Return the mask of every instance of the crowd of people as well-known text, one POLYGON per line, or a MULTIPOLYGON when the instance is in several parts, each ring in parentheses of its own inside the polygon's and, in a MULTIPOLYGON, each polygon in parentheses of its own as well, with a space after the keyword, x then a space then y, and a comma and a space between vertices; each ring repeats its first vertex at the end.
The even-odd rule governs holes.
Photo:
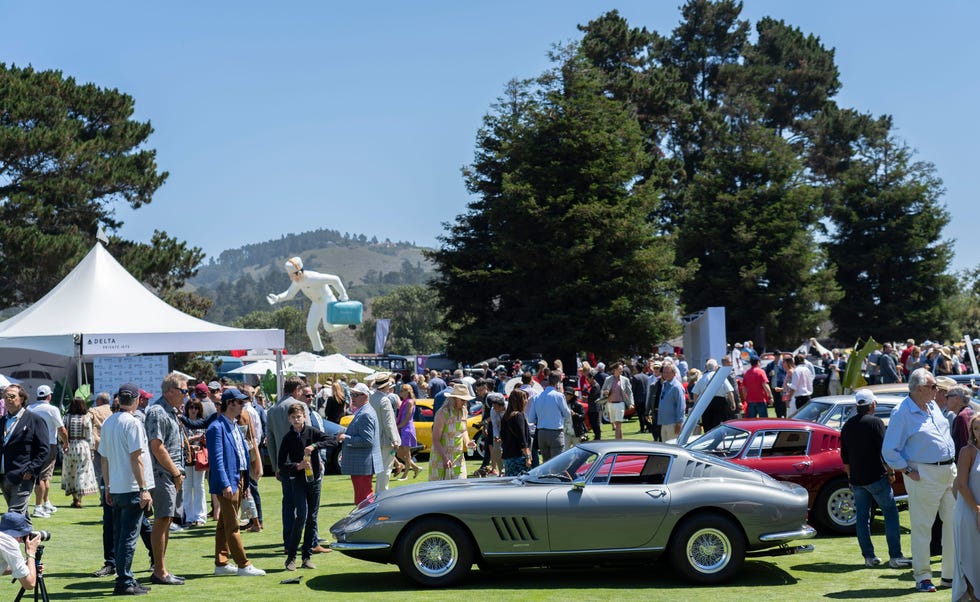
MULTIPOLYGON (((265 529, 258 483, 263 471, 262 452, 266 450, 281 486, 283 566, 289 571, 314 568, 313 556, 330 552, 319 535, 318 516, 322 480, 333 446, 344 446, 339 468, 351 481, 355 505, 424 469, 414 461, 416 399, 433 397, 432 443, 428 471, 429 481, 468 478, 467 460, 477 445, 470 432, 471 416, 480 413, 484 447, 477 475, 519 475, 584 440, 602 438, 602 422, 610 423, 613 438, 622 438, 624 424, 631 415, 656 442, 676 438, 691 407, 706 393, 721 366, 736 368, 714 390, 700 420, 705 431, 733 417, 792 416, 812 396, 815 358, 832 374, 846 370, 847 355, 836 349, 819 358, 804 353, 776 355, 764 370, 748 342, 735 345, 719 362, 709 358, 702 370, 688 366, 681 352, 605 363, 582 361, 571 376, 558 361, 530 366, 481 365, 472 370, 404 376, 379 372, 361 381, 344 377, 320 385, 295 376, 284 380, 282 400, 270 406, 262 389, 216 381, 191 387, 179 372, 165 376, 157 400, 131 383, 121 385, 114 395, 99 393, 90 409, 84 398, 73 399, 64 417, 51 403, 51 388, 40 386, 31 405, 27 389, 13 384, 4 390, 4 440, 0 484, 9 509, 0 521, 0 553, 21 583, 34 583, 34 570, 5 551, 23 541, 29 556, 36 545, 20 532, 59 510, 50 500, 50 481, 59 453, 63 457, 61 486, 75 508, 96 494, 103 509, 103 567, 93 575, 115 578, 114 594, 142 595, 153 586, 180 586, 185 581, 166 564, 170 533, 215 521, 214 575, 259 576, 265 574, 250 561, 240 533, 265 529), (153 567, 149 586, 137 582, 131 570, 138 540, 142 539, 153 567), (350 417, 343 433, 325 426, 350 417)), ((968 412, 972 390, 943 379, 944 370, 963 371, 964 356, 928 345, 925 354, 911 341, 900 351, 887 344, 861 366, 870 382, 908 382, 909 396, 895 412, 887 429, 873 413, 875 394, 865 390, 856 393, 858 412, 842 431, 842 451, 855 494, 859 547, 868 567, 883 563, 874 554, 868 527, 873 503, 884 511, 890 567, 912 566, 919 591, 932 591, 928 545, 934 516, 942 518, 944 550, 972 550, 977 557, 980 502, 980 419, 968 412), (896 471, 904 472, 912 519, 912 560, 902 555, 892 484, 896 471)), ((970 599, 978 576, 964 554, 943 554, 942 583, 970 599)))

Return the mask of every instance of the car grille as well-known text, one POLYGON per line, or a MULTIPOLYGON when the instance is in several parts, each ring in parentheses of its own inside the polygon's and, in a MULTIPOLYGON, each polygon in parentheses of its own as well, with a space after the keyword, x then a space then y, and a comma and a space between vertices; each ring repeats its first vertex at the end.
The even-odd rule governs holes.
POLYGON ((491 517, 492 522, 499 536, 502 541, 537 541, 538 539, 532 528, 530 523, 526 517, 491 517))

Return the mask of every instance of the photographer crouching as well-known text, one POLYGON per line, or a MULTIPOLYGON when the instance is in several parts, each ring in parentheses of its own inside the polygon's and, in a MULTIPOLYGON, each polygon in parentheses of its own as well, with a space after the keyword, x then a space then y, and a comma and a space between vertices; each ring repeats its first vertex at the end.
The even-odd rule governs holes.
POLYGON ((41 538, 38 533, 32 533, 32 527, 23 514, 16 512, 8 512, 0 516, 0 569, 5 574, 9 571, 11 576, 18 579, 23 589, 28 590, 34 589, 37 579, 37 568, 35 560, 41 538), (19 542, 23 542, 26 550, 26 559, 21 556, 19 542))

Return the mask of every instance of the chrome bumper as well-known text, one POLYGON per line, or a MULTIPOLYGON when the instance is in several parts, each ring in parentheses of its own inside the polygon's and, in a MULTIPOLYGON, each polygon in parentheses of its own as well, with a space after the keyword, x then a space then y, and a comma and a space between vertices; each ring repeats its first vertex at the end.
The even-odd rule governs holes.
POLYGON ((764 542, 783 541, 802 539, 807 539, 815 537, 816 531, 814 528, 808 525, 803 525, 805 526, 798 530, 766 534, 759 536, 759 540, 764 542))
POLYGON ((330 548, 337 551, 356 551, 379 550, 389 549, 392 545, 385 543, 358 543, 336 542, 330 543, 330 548))

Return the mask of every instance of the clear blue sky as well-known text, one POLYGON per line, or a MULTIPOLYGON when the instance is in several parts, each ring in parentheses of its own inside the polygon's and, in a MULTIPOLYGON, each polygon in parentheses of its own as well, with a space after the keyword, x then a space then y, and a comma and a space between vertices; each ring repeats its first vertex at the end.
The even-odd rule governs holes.
MULTIPOLYGON (((464 211, 468 199, 459 170, 473 159, 476 130, 509 79, 537 76, 550 66, 546 55, 553 44, 581 37, 576 27, 615 7, 634 25, 666 33, 678 24, 680 0, 609 1, 552 0, 336 2, 135 2, 131 1, 59 2, 5 0, 3 4, 0 62, 60 70, 78 80, 124 91, 136 99, 137 118, 151 121, 155 129, 148 146, 157 150, 159 167, 171 173, 151 205, 135 211, 119 207, 123 237, 144 240, 158 227, 214 255, 227 248, 321 227, 434 246, 444 223, 464 211)), ((944 199, 953 218, 945 237, 956 240, 955 270, 978 264, 968 245, 980 222, 973 197, 980 181, 977 159, 980 38, 976 33, 980 3, 962 0, 935 3, 918 0, 806 1, 746 0, 743 16, 753 22, 770 15, 819 36, 827 47, 834 47, 843 85, 837 102, 864 111, 894 116, 898 134, 919 152, 916 158, 934 163, 948 191, 944 199)))

